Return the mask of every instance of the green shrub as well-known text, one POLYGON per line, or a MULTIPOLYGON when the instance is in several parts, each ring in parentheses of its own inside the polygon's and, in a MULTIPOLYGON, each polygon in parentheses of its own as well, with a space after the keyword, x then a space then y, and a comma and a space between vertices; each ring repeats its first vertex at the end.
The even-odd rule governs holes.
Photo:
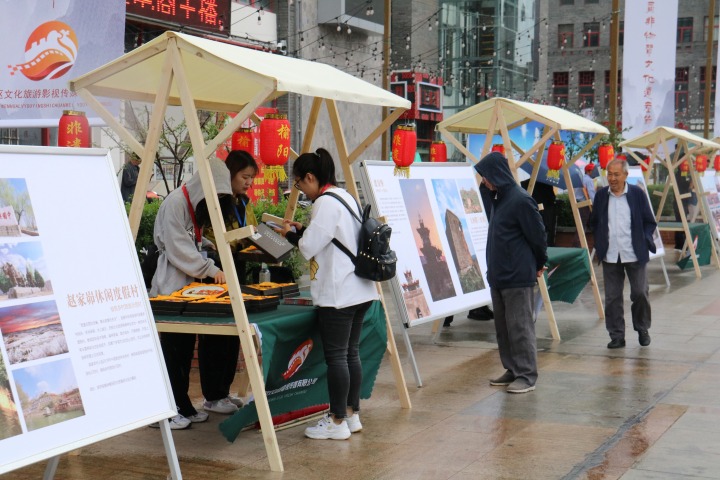
MULTIPOLYGON (((664 184, 652 184, 648 185, 648 189, 651 201, 653 213, 656 213, 661 199, 661 196, 653 194, 653 192, 657 191, 661 194, 665 186, 664 184)), ((674 197, 674 193, 672 188, 670 188, 665 202, 661 216, 665 216, 674 217, 674 212, 673 205, 675 200, 674 197)))
MULTIPOLYGON (((157 199, 150 202, 146 202, 143 207, 143 210, 138 230, 138 233, 135 244, 138 257, 142 260, 141 250, 154 242, 153 235, 155 218, 161 203, 161 200, 157 199)), ((131 203, 126 203, 125 205, 127 214, 129 214, 131 203)))

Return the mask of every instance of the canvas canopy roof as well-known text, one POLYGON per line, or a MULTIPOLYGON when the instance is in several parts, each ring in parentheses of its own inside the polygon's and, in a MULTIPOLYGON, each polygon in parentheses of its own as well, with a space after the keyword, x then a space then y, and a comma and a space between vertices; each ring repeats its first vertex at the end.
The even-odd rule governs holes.
MULTIPOLYGON (((268 53, 176 32, 165 32, 164 34, 113 61, 70 82, 73 92, 83 88, 98 96, 153 102, 163 73, 169 39, 175 38, 184 62, 189 86, 197 108, 215 111, 237 111, 263 91, 268 91, 267 100, 281 96, 289 92, 338 101, 407 109, 411 106, 409 101, 360 79, 325 64, 268 53)), ((170 91, 169 105, 181 105, 180 96, 175 84, 170 91)))
POLYGON ((468 108, 440 122, 437 128, 443 128, 451 132, 474 133, 486 133, 491 126, 491 121, 496 112, 496 106, 500 106, 505 121, 509 129, 535 119, 546 125, 562 130, 568 130, 599 134, 609 134, 608 129, 603 126, 583 117, 554 106, 540 105, 503 98, 494 98, 468 108))
POLYGON ((714 142, 688 132, 684 130, 669 127, 659 126, 650 131, 632 139, 626 140, 620 143, 621 147, 649 149, 662 141, 667 141, 673 139, 681 139, 701 147, 708 147, 714 149, 720 149, 720 144, 714 142))

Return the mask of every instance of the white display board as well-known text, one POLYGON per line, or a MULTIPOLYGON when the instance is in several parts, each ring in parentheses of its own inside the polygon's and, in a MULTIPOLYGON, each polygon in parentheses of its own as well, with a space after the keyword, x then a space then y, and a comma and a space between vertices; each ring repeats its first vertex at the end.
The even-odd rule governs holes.
MULTIPOLYGON (((643 173, 640 167, 630 167, 627 181, 630 184, 636 185, 643 189, 647 196, 648 202, 652 205, 650 198, 649 192, 646 185, 643 173)), ((653 239, 656 247, 656 252, 654 253, 650 252, 650 259, 661 258, 665 255, 663 242, 657 227, 653 235, 653 239)))
POLYGON ((711 230, 714 230, 716 238, 720 238, 720 176, 713 170, 706 170, 701 178, 703 192, 706 194, 703 201, 707 202, 706 205, 711 218, 708 220, 711 226, 711 230))
POLYGON ((410 168, 409 178, 394 175, 394 163, 385 161, 365 161, 360 164, 360 177, 365 198, 375 207, 377 215, 384 216, 392 230, 391 245, 398 258, 396 277, 390 282, 405 324, 413 326, 491 303, 486 276, 486 247, 488 222, 479 193, 474 171, 470 163, 414 163, 410 168))
POLYGON ((111 159, 106 150, 4 146, 0 148, 0 206, 12 209, 18 228, 4 228, 0 242, 0 474, 135 429, 174 415, 174 403, 148 299, 111 159))

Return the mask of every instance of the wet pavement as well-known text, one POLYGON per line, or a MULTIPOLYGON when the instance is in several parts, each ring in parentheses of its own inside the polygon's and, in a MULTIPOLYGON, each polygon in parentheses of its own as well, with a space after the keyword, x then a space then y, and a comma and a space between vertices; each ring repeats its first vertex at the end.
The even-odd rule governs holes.
MULTIPOLYGON (((511 395, 501 387, 490 387, 487 379, 501 374, 492 321, 474 321, 459 313, 450 327, 433 334, 430 323, 408 330, 424 385, 416 388, 397 320, 394 326, 413 405, 411 410, 400 409, 391 368, 386 358, 378 376, 372 398, 362 404, 363 431, 347 441, 320 441, 303 438, 304 424, 276 432, 286 472, 270 472, 261 435, 255 431, 244 432, 233 444, 224 440, 217 427, 223 416, 211 413, 210 421, 173 434, 183 476, 187 479, 338 479, 347 480, 414 479, 451 480, 502 479, 691 479, 720 478, 720 271, 714 266, 702 267, 703 279, 697 281, 692 270, 682 272, 668 259, 671 287, 666 287, 658 260, 649 263, 653 317, 651 346, 640 348, 629 318, 629 293, 626 285, 627 348, 607 350, 608 336, 597 314, 591 289, 587 286, 575 304, 553 303, 562 342, 553 342, 544 312, 537 321, 539 378, 535 392, 511 395)), ((56 479, 165 479, 168 471, 159 430, 143 428, 62 455, 56 479)), ((41 479, 44 465, 37 464, 0 476, 4 479, 41 479)), ((193 372, 193 396, 200 402, 197 372, 193 372)), ((397 318, 392 304, 389 313, 397 318)), ((128 403, 117 408, 134 408, 128 403)))

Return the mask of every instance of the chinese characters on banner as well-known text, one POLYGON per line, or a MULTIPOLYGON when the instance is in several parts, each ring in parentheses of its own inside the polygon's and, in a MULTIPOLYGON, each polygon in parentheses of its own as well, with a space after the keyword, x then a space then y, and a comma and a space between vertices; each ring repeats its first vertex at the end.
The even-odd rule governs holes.
MULTIPOLYGON (((0 25, 1 31, 13 33, 5 36, 0 48, 0 55, 5 61, 0 71, 0 127, 56 127, 64 110, 88 111, 88 116, 93 116, 84 100, 68 89, 69 81, 115 59, 123 54, 125 17, 124 4, 121 0, 98 2, 75 2, 71 0, 25 0, 21 2, 6 2, 0 25)), ((101 99, 102 104, 113 113, 118 112, 118 100, 101 99)), ((96 118, 89 118, 92 124, 104 123, 96 118)))
POLYGON ((624 136, 631 138, 651 130, 657 126, 674 126, 675 98, 675 70, 678 0, 627 0, 625 4, 624 45, 622 76, 622 96, 623 128, 631 129, 624 136))

